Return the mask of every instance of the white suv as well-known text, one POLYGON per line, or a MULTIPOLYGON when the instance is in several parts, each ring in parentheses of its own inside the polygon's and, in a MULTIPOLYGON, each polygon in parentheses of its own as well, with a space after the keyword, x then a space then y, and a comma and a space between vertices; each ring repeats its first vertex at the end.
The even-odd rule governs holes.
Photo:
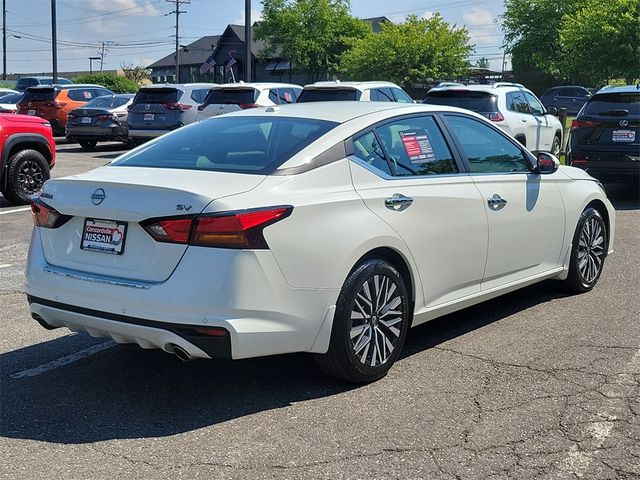
POLYGON ((555 155, 559 154, 562 143, 563 128, 556 116, 550 115, 537 97, 529 90, 520 84, 507 82, 499 82, 492 85, 451 86, 431 89, 422 103, 454 106, 474 111, 487 117, 498 126, 521 142, 524 146, 533 151, 549 151, 555 155))
POLYGON ((280 104, 295 103, 302 90, 301 86, 297 85, 280 83, 241 83, 223 84, 211 89, 198 109, 199 113, 198 120, 236 111, 243 109, 259 107, 266 107, 280 104))
POLYGON ((322 101, 377 101, 407 103, 413 103, 412 99, 404 90, 394 83, 379 81, 353 82, 329 81, 324 81, 311 84, 305 86, 297 102, 300 103, 322 101))

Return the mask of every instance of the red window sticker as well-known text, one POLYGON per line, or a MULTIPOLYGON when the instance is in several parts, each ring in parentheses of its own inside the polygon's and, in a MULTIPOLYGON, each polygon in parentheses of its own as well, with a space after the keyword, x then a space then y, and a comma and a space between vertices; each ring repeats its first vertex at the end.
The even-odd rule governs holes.
POLYGON ((422 129, 416 129, 412 130, 399 132, 406 153, 411 163, 418 164, 435 161, 435 156, 426 130, 422 129))
POLYGON ((84 98, 89 99, 93 98, 92 97, 91 92, 87 91, 85 91, 83 92, 84 98))
POLYGON ((284 97, 286 102, 291 103, 293 102, 293 100, 292 96, 290 92, 285 91, 284 93, 284 97))

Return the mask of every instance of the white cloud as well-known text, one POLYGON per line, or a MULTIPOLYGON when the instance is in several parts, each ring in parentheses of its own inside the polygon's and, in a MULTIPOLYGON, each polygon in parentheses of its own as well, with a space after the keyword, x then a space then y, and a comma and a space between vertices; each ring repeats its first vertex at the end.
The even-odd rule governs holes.
POLYGON ((89 4, 96 12, 93 16, 89 16, 87 24, 90 28, 100 33, 113 32, 121 32, 130 29, 131 25, 128 21, 132 17, 137 17, 141 16, 148 17, 150 16, 155 17, 162 15, 162 12, 148 0, 89 0, 89 4))
MULTIPOLYGON (((387 15, 387 18, 392 22, 397 24, 406 22, 407 14, 395 14, 393 15, 387 15)), ((434 16, 434 11, 425 11, 422 13, 417 13, 416 16, 420 19, 428 19, 434 16)))
MULTIPOLYGON (((238 16, 230 23, 236 25, 245 25, 245 13, 244 9, 240 9, 238 16)), ((262 19, 262 11, 253 9, 251 11, 251 24, 262 19)))
POLYGON ((463 11, 462 16, 469 33, 471 44, 479 45, 495 45, 502 42, 502 37, 499 25, 495 23, 496 18, 493 13, 486 9, 478 7, 472 7, 463 11))
POLYGON ((485 9, 477 7, 473 7, 463 11, 463 19, 464 23, 470 26, 475 25, 485 26, 488 25, 493 24, 494 18, 493 14, 489 11, 485 9))

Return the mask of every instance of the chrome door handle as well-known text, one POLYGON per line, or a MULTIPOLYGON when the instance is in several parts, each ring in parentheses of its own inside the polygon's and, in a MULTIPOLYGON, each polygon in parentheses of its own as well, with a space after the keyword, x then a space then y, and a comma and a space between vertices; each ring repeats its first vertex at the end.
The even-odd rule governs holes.
POLYGON ((396 193, 391 196, 385 199, 385 207, 396 210, 402 210, 410 206, 413 202, 413 198, 405 196, 401 194, 396 193))
POLYGON ((501 198, 499 194, 495 194, 487 200, 489 207, 493 210, 499 210, 503 208, 507 205, 507 200, 501 198))

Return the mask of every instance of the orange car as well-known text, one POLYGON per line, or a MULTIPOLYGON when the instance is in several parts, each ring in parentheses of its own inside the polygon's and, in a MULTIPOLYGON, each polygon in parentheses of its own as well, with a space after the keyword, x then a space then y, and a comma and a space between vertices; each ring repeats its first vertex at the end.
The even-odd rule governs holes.
POLYGON ((98 96, 113 95, 113 92, 99 85, 81 84, 66 84, 62 85, 39 86, 27 88, 23 97, 17 104, 18 114, 35 115, 50 121, 54 136, 64 136, 68 113, 72 110, 82 106, 98 96))

